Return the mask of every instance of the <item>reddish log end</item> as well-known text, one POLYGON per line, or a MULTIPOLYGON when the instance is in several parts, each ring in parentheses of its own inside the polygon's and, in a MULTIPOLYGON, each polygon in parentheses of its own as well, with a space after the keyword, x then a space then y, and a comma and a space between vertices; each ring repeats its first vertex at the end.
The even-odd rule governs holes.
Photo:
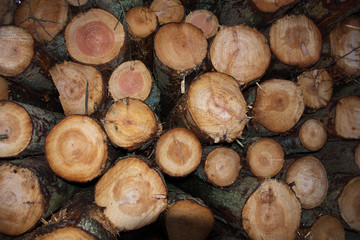
POLYGON ((194 25, 200 29, 201 29, 207 39, 208 39, 214 36, 217 32, 219 28, 219 23, 217 17, 211 12, 207 10, 203 9, 199 10, 196 10, 191 12, 186 16, 185 21, 194 25))

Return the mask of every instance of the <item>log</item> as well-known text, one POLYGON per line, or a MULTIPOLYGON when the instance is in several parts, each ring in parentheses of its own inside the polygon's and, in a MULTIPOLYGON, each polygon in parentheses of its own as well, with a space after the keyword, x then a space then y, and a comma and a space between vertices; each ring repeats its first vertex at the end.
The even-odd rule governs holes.
POLYGON ((351 138, 360 139, 360 120, 359 116, 360 108, 360 97, 356 96, 350 96, 345 98, 340 99, 336 106, 336 110, 335 117, 334 122, 335 120, 335 130, 338 135, 345 138, 351 138))
POLYGON ((63 118, 63 114, 48 111, 26 104, 3 100, 0 100, 0 133, 2 137, 0 141, 0 158, 8 158, 40 154, 44 152, 44 145, 46 136, 53 127, 58 122, 63 118))
POLYGON ((120 20, 125 16, 125 13, 133 7, 144 6, 144 1, 142 0, 124 0, 120 1, 106 0, 95 0, 95 5, 100 8, 110 12, 115 15, 116 18, 120 20))
POLYGON ((181 22, 183 19, 185 14, 185 10, 180 0, 155 0, 151 2, 150 8, 153 12, 154 11, 158 18, 160 24, 164 24, 174 22, 181 22))
POLYGON ((192 82, 187 91, 181 98, 178 103, 169 115, 168 122, 169 126, 183 126, 189 129, 202 141, 212 143, 227 142, 231 142, 242 136, 243 130, 248 119, 246 115, 247 107, 243 96, 235 79, 227 75, 216 72, 210 72, 201 75, 192 82))
POLYGON ((72 6, 76 7, 80 7, 85 5, 89 3, 90 2, 92 1, 90 0, 91 1, 87 0, 67 0, 68 3, 72 6))
POLYGON ((13 16, 17 6, 15 2, 11 0, 3 0, 5 1, 1 1, 0 6, 0 25, 7 25, 12 24, 13 20, 13 16))
POLYGON ((159 138, 156 144, 155 151, 155 161, 162 171, 171 176, 176 177, 182 177, 188 175, 196 169, 200 163, 201 159, 202 150, 200 142, 192 132, 185 128, 179 127, 175 127, 164 132, 159 138))
POLYGON ((218 32, 211 44, 209 52, 210 60, 216 71, 224 73, 233 76, 238 81, 240 85, 245 85, 263 75, 269 66, 271 56, 270 49, 264 36, 254 28, 251 28, 244 25, 238 25, 230 27, 225 27, 218 32))
POLYGON ((271 50, 277 58, 283 63, 290 65, 294 65, 302 67, 307 67, 316 63, 320 58, 322 46, 322 39, 320 31, 312 21, 304 15, 288 15, 279 19, 270 27, 269 38, 271 50))
POLYGON ((0 76, 0 100, 8 100, 9 98, 9 85, 8 81, 4 79, 4 78, 0 76))
POLYGON ((260 11, 265 12, 271 13, 275 12, 284 6, 288 5, 296 1, 294 0, 252 0, 255 5, 260 11))
POLYGON ((159 214, 165 210, 167 205, 167 190, 163 179, 160 173, 157 169, 150 166, 147 159, 135 156, 131 156, 120 160, 102 176, 95 186, 95 203, 104 209, 104 214, 119 231, 128 231, 138 229, 153 222, 158 218, 159 214))
POLYGON ((110 106, 103 121, 104 128, 112 144, 130 151, 137 149, 144 150, 150 146, 154 142, 156 137, 160 135, 162 128, 161 124, 158 118, 148 105, 139 99, 123 98, 110 106))
POLYGON ((113 159, 112 149, 108 146, 107 137, 105 133, 97 122, 88 116, 72 115, 65 118, 53 127, 46 138, 45 147, 46 158, 52 170, 60 177, 69 181, 80 182, 87 182, 92 180, 103 174, 109 167, 113 159))
POLYGON ((19 160, 5 161, 0 162, 0 216, 0 233, 13 236, 22 234, 31 229, 42 219, 49 217, 52 213, 56 211, 69 199, 78 191, 77 187, 69 184, 56 177, 47 164, 44 157, 30 157, 19 160))
POLYGON ((68 61, 57 64, 50 69, 49 72, 57 89, 62 107, 66 116, 74 114, 82 114, 91 115, 99 109, 104 100, 106 93, 105 85, 101 73, 96 68, 68 61))
POLYGON ((153 71, 158 84, 161 95, 160 104, 163 119, 167 115, 187 88, 194 75, 199 71, 207 52, 207 42, 205 37, 201 31, 193 25, 188 23, 171 23, 160 27, 155 36, 154 41, 154 69, 153 71))
POLYGON ((211 12, 205 9, 201 9, 199 10, 191 11, 186 17, 184 21, 192 24, 201 29, 206 38, 206 39, 210 40, 211 39, 215 36, 219 29, 219 23, 217 17, 211 12))
POLYGON ((330 239, 332 238, 338 240, 345 240, 345 231, 340 221, 336 218, 330 215, 321 215, 317 220, 313 226, 312 226, 308 236, 309 236, 310 239, 314 239, 323 240, 330 239))

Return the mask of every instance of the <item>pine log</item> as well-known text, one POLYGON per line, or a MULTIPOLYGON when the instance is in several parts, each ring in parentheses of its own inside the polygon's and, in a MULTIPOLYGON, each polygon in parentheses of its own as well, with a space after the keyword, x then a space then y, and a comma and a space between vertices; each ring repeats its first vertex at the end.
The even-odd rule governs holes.
POLYGON ((360 30, 360 17, 352 17, 346 19, 335 26, 331 31, 329 35, 331 52, 332 56, 336 59, 336 63, 345 73, 360 76, 360 30))
POLYGON ((87 0, 66 0, 70 5, 76 7, 80 7, 85 5, 89 3, 90 2, 92 1, 90 0, 91 1, 87 0))
POLYGON ((139 99, 143 101, 148 104, 151 109, 155 111, 160 103, 160 98, 159 91, 150 71, 148 69, 143 62, 137 60, 125 62, 119 65, 112 73, 109 80, 109 87, 108 87, 111 97, 116 101, 127 97, 139 99))
POLYGON ((283 63, 290 65, 294 65, 302 67, 307 67, 316 63, 320 58, 322 47, 322 37, 320 32, 316 25, 308 18, 304 15, 288 15, 279 19, 271 26, 269 34, 270 47, 275 56, 283 63))
POLYGON ((3 100, 0 100, 0 134, 3 136, 0 141, 0 158, 15 157, 40 154, 44 152, 44 144, 46 136, 56 123, 60 121, 64 116, 61 114, 48 111, 26 104, 3 100))
POLYGON ((88 116, 72 115, 65 118, 51 129, 45 141, 45 151, 47 160, 52 170, 60 177, 70 181, 81 182, 87 182, 99 176, 108 169, 110 162, 108 154, 107 136, 98 123, 88 116))
POLYGON ((158 18, 160 24, 164 24, 174 22, 180 22, 183 20, 185 13, 185 9, 180 0, 155 0, 151 2, 150 8, 153 12, 154 11, 158 18))
POLYGON ((186 239, 200 240, 207 239, 207 237, 210 233, 213 227, 214 223, 214 218, 213 214, 209 208, 205 205, 201 199, 195 198, 176 187, 173 185, 169 184, 167 185, 168 191, 168 203, 167 208, 164 214, 164 220, 167 233, 169 240, 188 240, 186 239))
POLYGON ((192 82, 187 91, 181 98, 177 105, 170 113, 168 122, 170 126, 184 126, 189 129, 202 141, 213 143, 226 142, 231 142, 242 136, 243 129, 248 120, 246 115, 247 107, 243 96, 235 79, 227 75, 216 72, 211 72, 201 75, 192 82))
POLYGON ((92 239, 109 239, 116 240, 116 229, 105 216, 100 207, 95 204, 94 199, 94 194, 93 190, 85 190, 78 193, 59 210, 56 214, 52 216, 51 220, 44 225, 34 231, 28 239, 44 240, 47 239, 92 239))
POLYGON ((192 172, 197 168, 200 163, 201 159, 202 150, 200 142, 192 132, 185 128, 180 127, 176 127, 168 130, 160 136, 156 144, 155 151, 155 161, 162 171, 171 176, 176 177, 182 177, 192 172))
POLYGON ((335 123, 335 130, 338 135, 345 138, 351 138, 360 139, 360 120, 359 116, 360 112, 360 96, 350 96, 345 98, 340 99, 336 106, 335 123))
POLYGON ((15 11, 17 7, 15 1, 11 0, 2 0, 0 4, 0 25, 7 25, 12 24, 13 20, 13 16, 15 11))
POLYGON ((336 218, 330 215, 321 215, 317 220, 313 226, 312 226, 308 236, 309 236, 310 239, 319 240, 325 240, 329 239, 340 240, 345 240, 345 231, 340 221, 336 218))
POLYGON ((106 95, 106 91, 104 82, 101 73, 94 67, 66 61, 62 63, 57 64, 50 69, 49 72, 59 93, 59 98, 64 111, 65 115, 82 114, 90 115, 95 112, 103 102, 106 95))
POLYGON ((154 74, 160 90, 161 96, 160 102, 163 118, 173 108, 180 97, 185 91, 189 83, 193 79, 192 75, 197 74, 206 55, 207 51, 207 42, 205 37, 201 31, 193 25, 188 23, 172 23, 162 26, 156 33, 154 40, 154 74))
POLYGON ((0 226, 0 233, 8 235, 19 235, 24 233, 32 228, 38 223, 40 219, 45 219, 60 208, 65 202, 73 196, 78 189, 74 186, 67 183, 56 177, 47 164, 43 157, 30 157, 19 160, 5 161, 0 162, 0 226))
POLYGON ((158 218, 159 214, 165 210, 167 205, 167 189, 161 174, 157 169, 150 166, 149 160, 139 157, 134 156, 121 159, 100 178, 95 187, 95 201, 97 205, 103 208, 105 215, 116 228, 120 231, 128 231, 138 229, 153 222, 158 218))
POLYGON ((49 41, 45 41, 41 42, 41 46, 50 54, 52 58, 56 60, 57 62, 70 61, 71 59, 67 50, 66 45, 65 38, 63 34, 59 34, 55 36, 53 40, 49 41))
POLYGON ((271 13, 276 12, 279 8, 283 8, 282 7, 292 3, 296 1, 294 0, 252 0, 253 2, 259 10, 263 12, 267 12, 271 13))
POLYGON ((104 128, 112 144, 130 151, 137 149, 144 150, 150 146, 158 135, 160 135, 162 128, 161 124, 158 118, 148 105, 139 99, 123 98, 110 106, 103 121, 104 128))
POLYGON ((215 36, 219 29, 219 23, 217 18, 213 13, 209 11, 204 9, 199 9, 201 10, 196 10, 191 12, 186 16, 185 21, 194 25, 200 29, 201 29, 203 33, 208 40, 215 36))
POLYGON ((15 25, 19 26, 25 29, 32 34, 35 39, 40 40, 51 41, 59 32, 63 30, 66 25, 68 18, 68 6, 65 0, 30 0, 28 1, 22 1, 21 3, 15 12, 14 17, 14 21, 15 25))
POLYGON ((264 36, 254 28, 253 29, 244 25, 238 25, 230 27, 225 27, 218 32, 211 44, 209 52, 210 59, 212 64, 217 71, 233 76, 239 83, 241 85, 247 84, 263 75, 269 66, 271 56, 270 49, 264 36))
POLYGON ((95 5, 98 7, 110 12, 115 15, 116 19, 122 20, 125 15, 125 13, 133 7, 144 6, 144 1, 142 0, 123 0, 119 1, 109 0, 95 0, 95 5))

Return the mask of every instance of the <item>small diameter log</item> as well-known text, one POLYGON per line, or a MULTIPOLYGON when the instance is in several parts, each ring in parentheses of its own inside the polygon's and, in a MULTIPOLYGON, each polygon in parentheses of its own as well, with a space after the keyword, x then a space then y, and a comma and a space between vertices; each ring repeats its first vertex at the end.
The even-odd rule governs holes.
POLYGON ((103 121, 104 128, 113 145, 132 151, 136 149, 144 150, 150 146, 162 130, 161 123, 149 106, 139 99, 123 98, 110 106, 103 121))
POLYGON ((339 100, 336 106, 335 125, 335 130, 337 134, 342 137, 347 138, 360 139, 360 96, 349 96, 339 100))
POLYGON ((276 12, 276 11, 284 6, 291 4, 292 3, 296 1, 294 0, 252 0, 253 2, 260 11, 270 13, 276 12))
POLYGON ((320 205, 327 195, 329 183, 328 185, 327 173, 326 170, 321 162, 315 157, 309 155, 301 158, 295 161, 290 167, 287 171, 286 176, 286 183, 289 184, 294 192, 299 199, 303 208, 307 209, 311 209, 316 207, 320 205))
POLYGON ((261 184, 253 194, 248 199, 242 211, 242 217, 244 228, 251 239, 256 240, 266 239, 270 240, 271 239, 275 240, 280 239, 286 240, 287 239, 291 240, 295 238, 297 230, 300 224, 301 212, 301 206, 299 201, 289 187, 283 183, 270 179, 261 184))
POLYGON ((59 93, 59 98, 64 111, 65 115, 80 114, 86 114, 90 115, 96 111, 100 106, 106 94, 105 85, 101 73, 95 68, 91 66, 87 66, 72 62, 68 61, 58 64, 57 64, 50 69, 49 72, 59 93))
POLYGON ((264 36, 254 28, 251 28, 244 25, 235 25, 237 26, 226 27, 219 31, 212 42, 209 52, 210 59, 212 64, 217 71, 233 76, 239 83, 241 85, 247 84, 263 75, 267 69, 270 63, 271 55, 270 49, 264 36))
POLYGON ((243 130, 248 119, 246 115, 247 107, 245 100, 239 88, 237 81, 233 78, 224 74, 216 72, 211 72, 201 75, 193 81, 185 94, 180 100, 169 116, 169 124, 175 126, 184 126, 194 132, 200 140, 212 143, 227 142, 231 142, 242 136, 243 130))
POLYGON ((95 186, 95 201, 97 205, 103 208, 105 215, 116 228, 120 231, 128 231, 137 229, 147 225, 153 222, 158 218, 159 214, 165 210, 167 205, 167 191, 166 186, 160 172, 148 165, 149 160, 134 156, 125 158, 120 160, 102 176, 95 186))
POLYGON ((326 240, 330 239, 339 240, 345 240, 345 231, 340 221, 336 218, 330 215, 322 215, 322 216, 318 218, 318 219, 312 227, 308 235, 309 239, 318 240, 326 240))
POLYGON ((358 167, 360 168, 360 144, 358 144, 355 150, 355 155, 354 153, 355 159, 355 161, 358 167))
POLYGON ((0 141, 0 158, 11 157, 15 157, 40 154, 44 152, 44 144, 46 136, 53 127, 58 122, 63 118, 63 114, 48 111, 26 104, 3 100, 0 100, 0 135, 3 136, 0 141))
POLYGON ((276 175, 282 168, 284 161, 284 152, 280 144, 274 140, 270 138, 260 138, 254 142, 248 147, 247 152, 247 163, 249 166, 251 172, 256 176, 262 178, 270 178, 276 175))
POLYGON ((354 177, 346 184, 340 195, 338 199, 338 203, 341 215, 341 216, 349 226, 353 229, 357 231, 360 231, 360 216, 359 212, 360 196, 360 177, 354 177))
POLYGON ((207 237, 210 233, 213 227, 214 223, 214 218, 213 214, 209 208, 205 205, 201 199, 195 198, 179 189, 173 185, 167 185, 168 189, 168 203, 166 211, 164 215, 166 229, 169 240, 185 240, 189 239, 198 240, 202 240, 207 239, 207 237))
POLYGON ((230 148, 226 147, 222 147, 208 147, 204 148, 203 153, 203 159, 204 163, 202 167, 206 180, 217 186, 222 187, 229 186, 233 184, 237 179, 242 168, 240 156, 237 152, 230 148))
POLYGON ((30 157, 19 160, 5 161, 0 161, 0 233, 8 235, 19 235, 24 233, 32 228, 38 223, 40 219, 49 217, 52 213, 56 211, 68 200, 75 194, 77 188, 67 183, 56 177, 47 164, 43 157, 30 157))
POLYGON ((206 39, 210 39, 215 36, 218 31, 219 27, 219 23, 217 17, 211 12, 205 9, 199 9, 201 10, 196 10, 191 12, 186 16, 185 21, 194 25, 200 29, 201 29, 206 38, 206 39))
POLYGON ((157 142, 155 150, 155 161, 162 171, 171 176, 177 177, 181 177, 187 175, 192 172, 197 168, 200 163, 201 159, 202 149, 200 142, 192 132, 185 128, 179 127, 175 127, 177 128, 170 129, 161 135, 157 142))
POLYGON ((86 12, 78 14, 70 21, 65 30, 65 37, 67 50, 72 58, 82 63, 94 65, 104 64, 111 62, 112 67, 116 67, 119 63, 123 61, 126 48, 125 37, 125 32, 123 27, 113 14, 104 10, 93 8, 86 12))
POLYGON ((46 158, 52 170, 59 176, 69 181, 84 182, 90 181, 103 173, 109 163, 108 159, 107 138, 105 133, 99 124, 91 118, 87 116, 73 115, 65 118, 52 129, 46 138, 45 145, 46 158))
POLYGON ((160 100, 159 92, 156 84, 152 76, 152 74, 148 69, 143 62, 136 60, 134 61, 128 61, 121 64, 114 70, 110 77, 109 82, 109 87, 108 87, 111 97, 116 101, 126 97, 134 98, 139 99, 143 101, 148 104, 150 108, 154 110, 158 107, 160 100))
POLYGON ((201 31, 193 25, 188 23, 171 23, 163 26, 156 33, 154 40, 154 74, 158 84, 161 94, 161 101, 160 99, 162 114, 165 117, 175 105, 178 100, 185 91, 190 80, 190 74, 196 74, 200 69, 202 63, 207 53, 207 47, 208 45, 205 37, 201 31))
POLYGON ((13 16, 15 11, 17 7, 15 1, 11 0, 2 0, 0 4, 0 25, 8 25, 12 23, 13 21, 13 16))
POLYGON ((272 132, 285 132, 293 128, 302 115, 305 107, 301 88, 291 81, 280 79, 271 79, 262 83, 257 90, 256 99, 254 105, 254 120, 272 132))
POLYGON ((185 13, 185 9, 180 0, 155 0, 151 2, 150 8, 157 16, 160 24, 164 24, 174 22, 180 22, 183 20, 185 13))
POLYGON ((66 0, 70 5, 75 7, 79 7, 83 6, 89 2, 89 0, 66 0))
POLYGON ((331 52, 332 56, 335 58, 337 66, 343 69, 344 73, 360 76, 360 40, 360 17, 351 17, 337 24, 334 28, 330 33, 329 36, 331 52))
POLYGON ((314 109, 319 109, 327 106, 331 99, 333 91, 333 81, 331 77, 325 69, 318 69, 310 71, 304 72, 297 77, 297 85, 299 85, 302 90, 304 99, 305 106, 314 109))
POLYGON ((287 15, 278 20, 271 26, 269 34, 270 47, 275 56, 283 63, 290 65, 294 65, 302 67, 307 67, 316 63, 320 58, 322 47, 322 38, 319 30, 312 20, 303 15, 287 15))
POLYGON ((88 240, 103 239, 115 240, 117 231, 116 229, 105 216, 101 208, 94 203, 94 192, 90 190, 85 190, 78 193, 69 201, 54 215, 48 223, 37 229, 32 234, 32 239, 38 240, 53 239, 84 239, 88 240))
POLYGON ((21 3, 15 12, 14 17, 14 21, 15 25, 19 26, 25 29, 32 34, 35 39, 40 40, 51 41, 59 32, 63 30, 66 25, 68 18, 68 6, 65 0, 30 0, 28 1, 22 1, 21 3))

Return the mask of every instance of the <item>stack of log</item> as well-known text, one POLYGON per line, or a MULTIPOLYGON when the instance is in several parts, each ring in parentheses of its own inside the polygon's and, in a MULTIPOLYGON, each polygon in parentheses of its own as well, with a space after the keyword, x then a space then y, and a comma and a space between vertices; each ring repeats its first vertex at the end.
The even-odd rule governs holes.
POLYGON ((319 1, 263 0, 227 1, 155 0, 151 1, 71 0, 36 0, 14 1, 9 0, 0 2, 0 238, 5 239, 267 239, 360 239, 360 233, 360 6, 359 1, 319 1))

